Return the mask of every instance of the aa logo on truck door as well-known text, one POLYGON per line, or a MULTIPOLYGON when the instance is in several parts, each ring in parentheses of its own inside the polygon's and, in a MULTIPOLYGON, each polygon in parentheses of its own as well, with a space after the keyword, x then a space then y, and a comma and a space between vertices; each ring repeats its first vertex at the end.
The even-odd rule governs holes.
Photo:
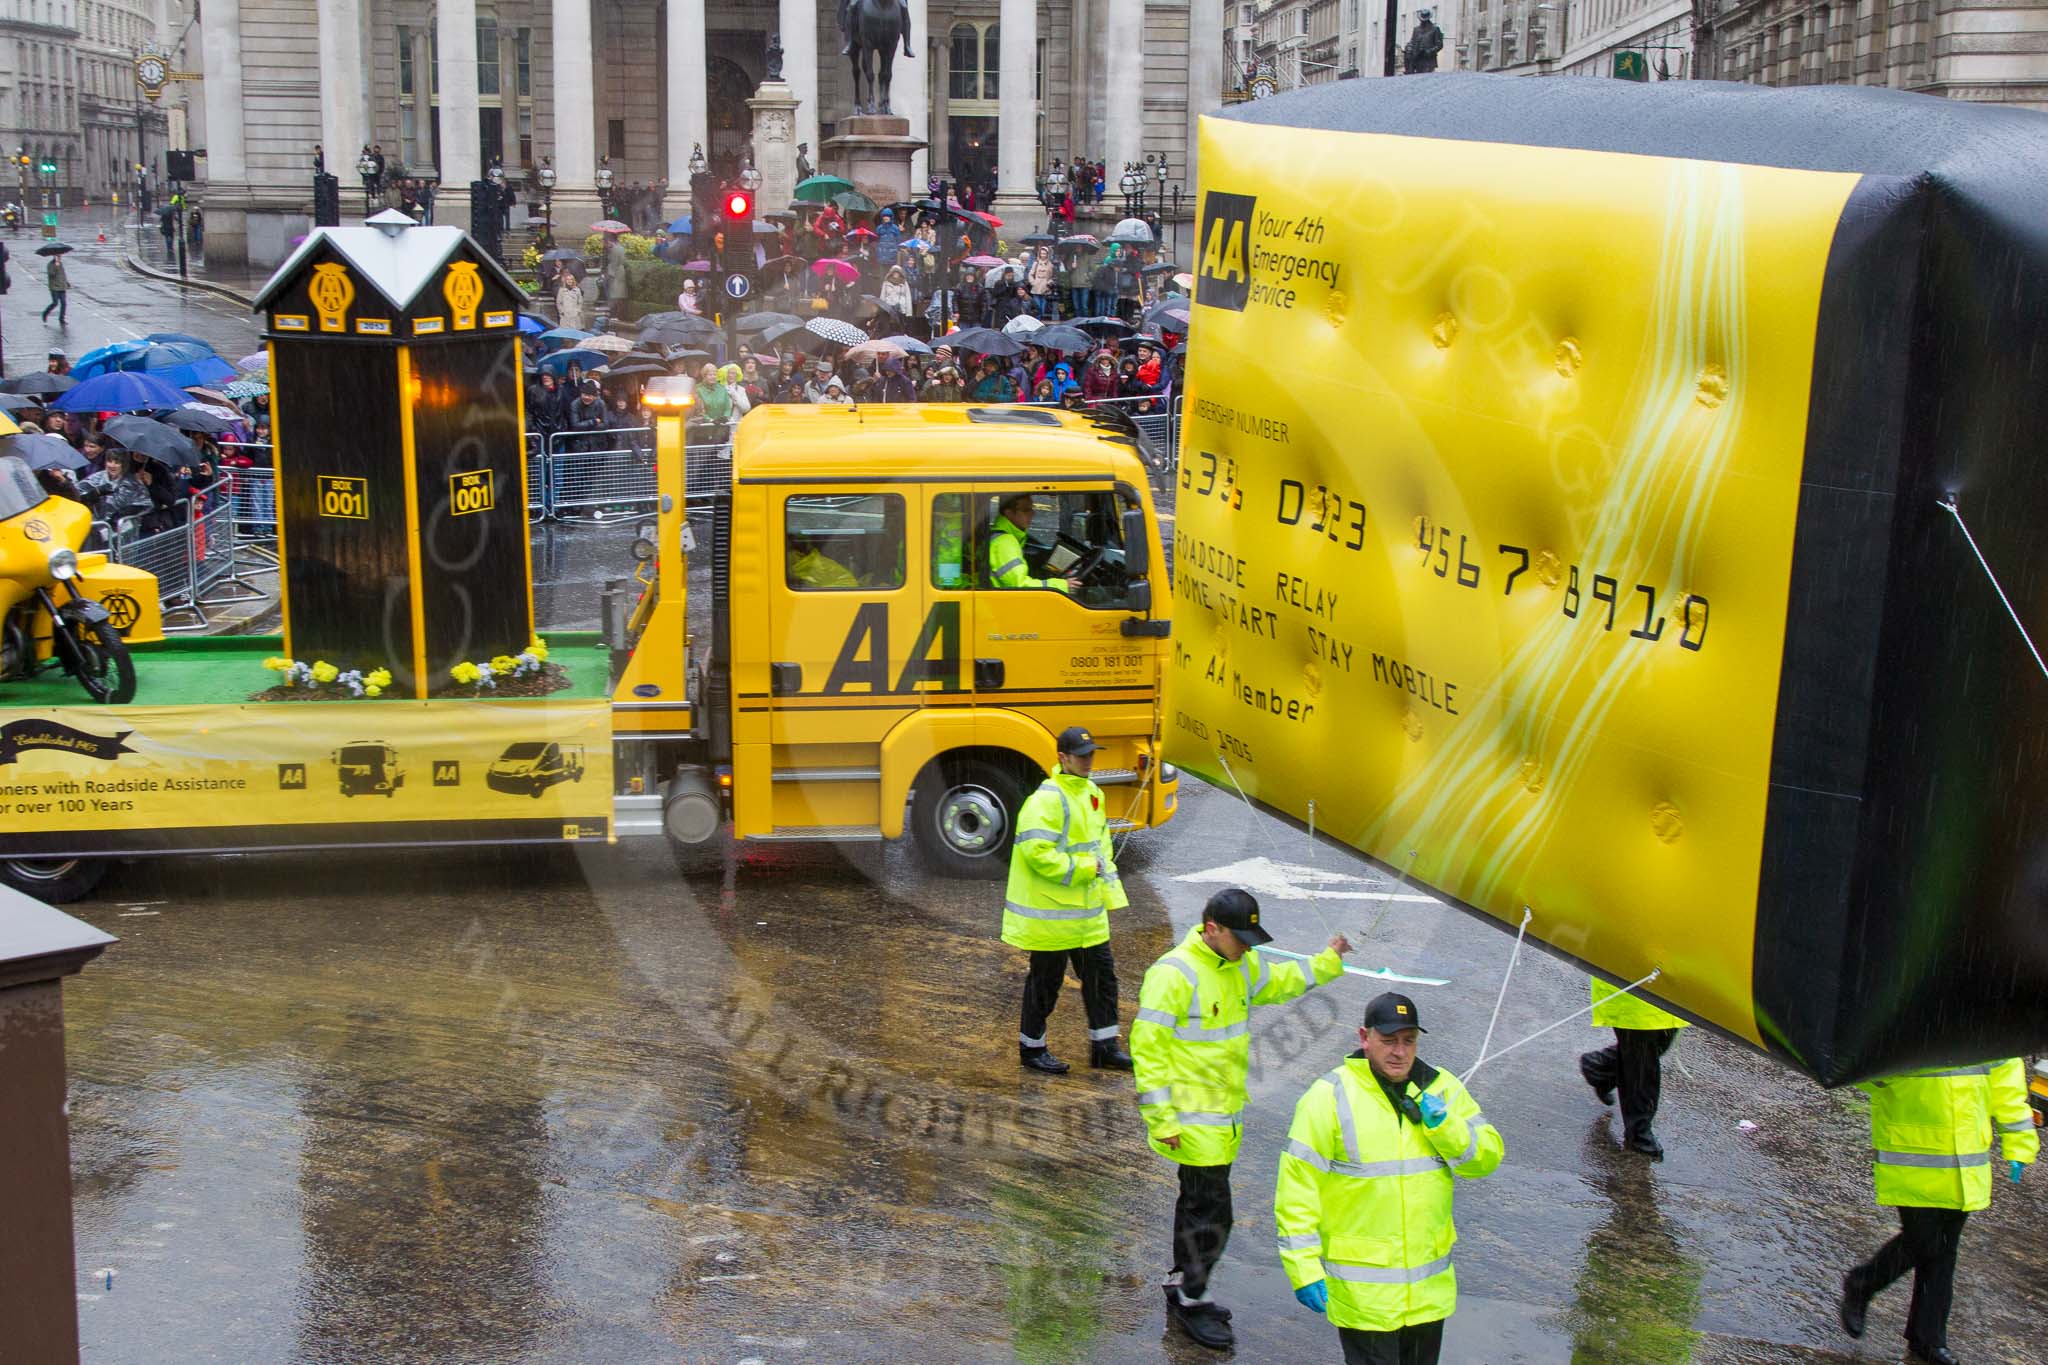
POLYGON ((1201 217, 1203 236, 1196 288, 1197 304, 1242 312, 1248 300, 1251 283, 1249 260, 1255 197, 1208 190, 1204 195, 1201 217))
POLYGON ((871 694, 914 693, 925 684, 937 683, 936 691, 962 691, 960 603, 944 601, 933 606, 899 676, 890 684, 889 613, 887 603, 875 602, 859 606, 823 690, 824 695, 840 694, 850 689, 863 689, 871 694))

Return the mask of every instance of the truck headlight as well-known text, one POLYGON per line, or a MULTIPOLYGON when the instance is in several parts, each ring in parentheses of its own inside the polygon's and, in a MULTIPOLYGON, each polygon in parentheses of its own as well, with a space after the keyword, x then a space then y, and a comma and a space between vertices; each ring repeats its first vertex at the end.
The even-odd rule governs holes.
POLYGON ((59 547, 50 551, 48 558, 48 570, 52 578, 61 581, 68 581, 77 575, 78 559, 76 552, 68 547, 59 547))
POLYGON ((1162 784, 1176 783, 1180 774, 1176 766, 1169 763, 1163 763, 1160 768, 1158 780, 1162 784))

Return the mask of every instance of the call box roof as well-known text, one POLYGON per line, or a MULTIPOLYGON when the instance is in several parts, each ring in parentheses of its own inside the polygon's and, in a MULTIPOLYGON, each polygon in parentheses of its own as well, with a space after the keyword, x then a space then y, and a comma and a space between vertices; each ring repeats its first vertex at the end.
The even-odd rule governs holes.
POLYGON ((505 290, 518 297, 518 286, 496 261, 478 247, 461 228, 446 225, 422 226, 394 211, 388 211, 362 226, 316 227, 276 271, 254 300, 252 310, 261 311, 272 307, 316 260, 339 256, 359 277, 378 291, 394 312, 404 313, 450 259, 463 252, 505 290))

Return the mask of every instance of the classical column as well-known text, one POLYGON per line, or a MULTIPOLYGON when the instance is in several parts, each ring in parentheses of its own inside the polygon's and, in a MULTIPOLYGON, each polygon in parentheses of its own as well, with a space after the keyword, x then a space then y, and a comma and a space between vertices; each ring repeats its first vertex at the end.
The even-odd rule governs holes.
MULTIPOLYGON (((1108 0, 1106 56, 1107 118, 1103 156, 1106 162, 1105 203, 1118 194, 1118 182, 1126 162, 1142 162, 1144 150, 1144 69, 1143 64, 1144 0, 1108 0)), ((1220 22, 1205 34, 1221 35, 1220 22)), ((1190 15, 1191 33, 1203 33, 1192 27, 1196 16, 1190 15)), ((1220 42, 1220 36, 1209 39, 1210 43, 1220 42)))
MULTIPOLYGON (((1223 79, 1223 46, 1220 37, 1205 42, 1200 36, 1193 36, 1190 41, 1187 95, 1188 121, 1184 181, 1185 194, 1192 197, 1198 193, 1198 150, 1200 117, 1220 110, 1223 79)), ((1191 0, 1189 29, 1190 35, 1221 35, 1224 30, 1224 0, 1191 0)))
MULTIPOLYGON (((927 141, 933 140, 929 107, 930 41, 927 0, 904 0, 909 14, 911 46, 916 55, 908 58, 898 46, 892 71, 891 106, 895 113, 908 121, 910 136, 927 141)), ((928 152, 913 153, 911 164, 911 184, 913 197, 922 194, 928 178, 928 152)))
POLYGON ((475 6, 474 0, 439 0, 436 11, 436 47, 440 95, 439 105, 441 138, 440 179, 443 189, 465 192, 471 182, 481 177, 475 6))
POLYGON ((666 82, 667 178, 672 186, 681 186, 686 200, 690 181, 689 163, 694 145, 703 145, 706 155, 710 155, 707 104, 708 69, 707 65, 704 0, 665 0, 666 28, 666 82))
POLYGON ((1037 143, 1038 101, 1036 95, 1036 0, 1002 0, 999 13, 998 164, 998 191, 995 211, 1006 220, 1006 235, 1016 237, 1038 225, 1024 220, 1044 215, 1037 193, 1037 143))
POLYGON ((371 140, 362 88, 362 76, 365 66, 359 8, 352 0, 318 0, 318 37, 321 77, 321 141, 328 171, 347 182, 346 168, 352 167, 361 146, 371 140))
POLYGON ((202 36, 203 96, 206 122, 207 184, 240 186, 246 179, 243 95, 243 62, 240 25, 240 0, 209 0, 202 36))
POLYGON ((814 167, 821 161, 820 118, 818 107, 820 7, 816 0, 779 0, 780 39, 784 52, 783 70, 785 82, 799 103, 795 112, 795 140, 808 148, 808 158, 814 167))
POLYGON ((519 141, 518 45, 516 28, 501 25, 499 44, 501 119, 501 147, 497 150, 503 166, 509 174, 520 168, 519 141))
MULTIPOLYGON (((595 121, 590 0, 552 0, 553 87, 552 92, 555 144, 551 150, 557 177, 557 222, 571 224, 579 234, 587 225, 561 216, 561 202, 565 197, 578 198, 595 206, 595 121)), ((547 154, 546 149, 537 149, 537 154, 547 154)))

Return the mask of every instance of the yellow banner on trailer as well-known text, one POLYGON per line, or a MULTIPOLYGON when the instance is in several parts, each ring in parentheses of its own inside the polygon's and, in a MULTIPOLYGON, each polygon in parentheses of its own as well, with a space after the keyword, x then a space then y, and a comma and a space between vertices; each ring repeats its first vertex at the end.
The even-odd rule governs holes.
POLYGON ((604 702, 451 701, 425 702, 292 703, 10 710, 0 722, 0 821, 19 855, 171 851, 343 844, 548 841, 609 838, 613 796, 609 705, 604 702))
POLYGON ((1428 887, 1514 925, 1527 905, 1536 937, 1629 980, 1661 967, 1656 996, 1753 1042, 1752 934, 1817 315, 1828 248, 1856 176, 1550 148, 1295 129, 1204 119, 1196 298, 1181 444, 1169 759, 1204 775, 1315 825, 1428 887))

